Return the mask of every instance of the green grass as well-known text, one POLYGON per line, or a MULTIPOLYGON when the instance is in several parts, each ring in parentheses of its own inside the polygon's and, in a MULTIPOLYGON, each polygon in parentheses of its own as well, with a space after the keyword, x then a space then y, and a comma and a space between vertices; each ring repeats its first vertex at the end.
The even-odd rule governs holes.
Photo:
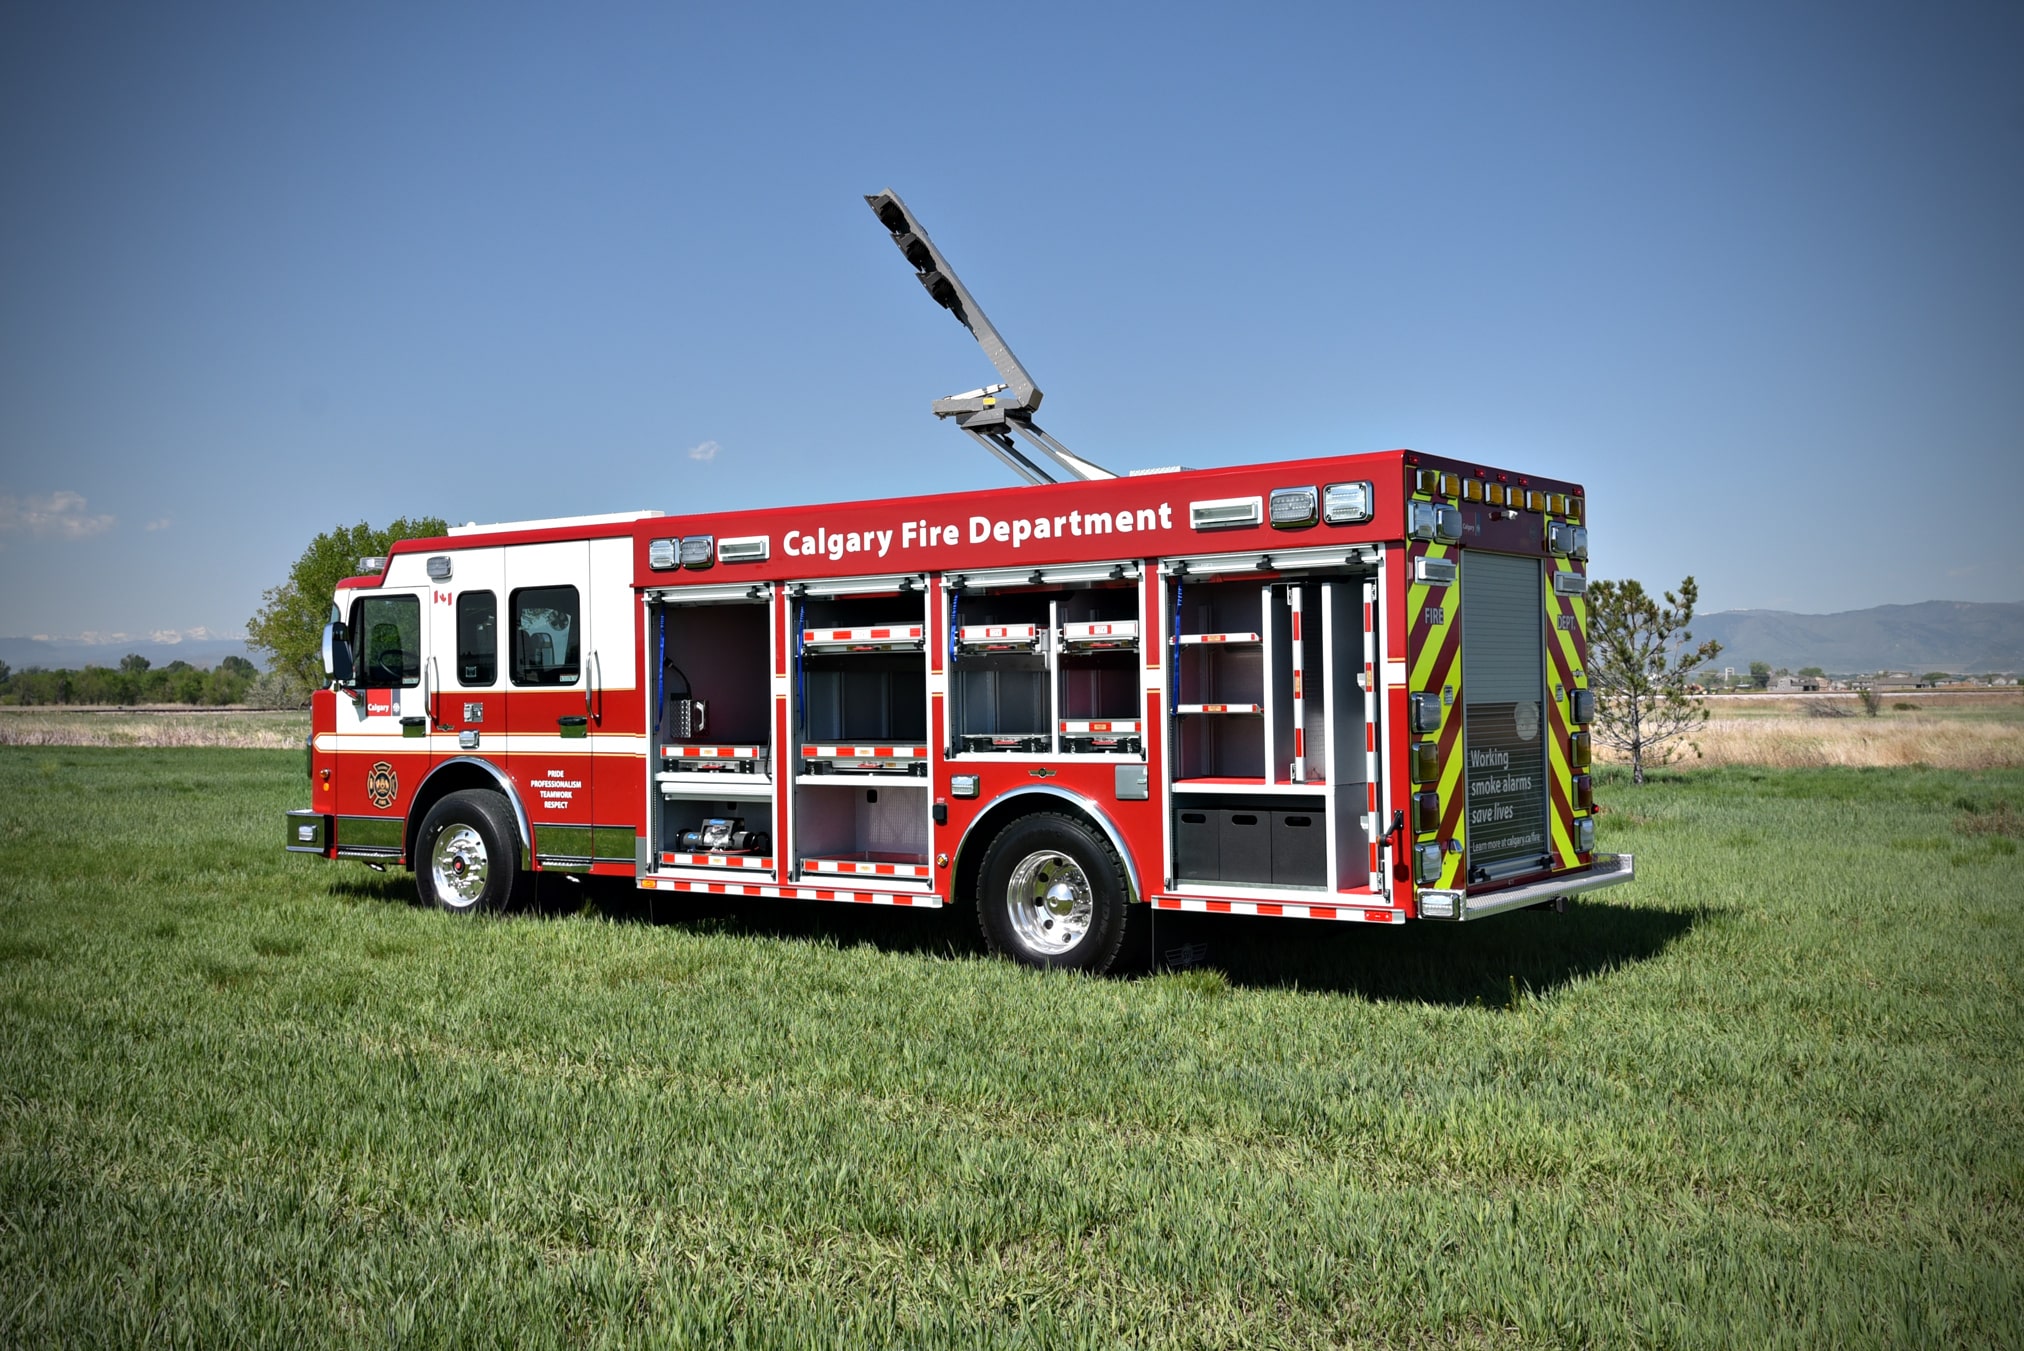
POLYGON ((461 923, 415 907, 408 877, 282 855, 278 812, 306 796, 298 753, 4 747, 0 779, 0 1344, 1197 1345, 1991 1345, 2024 1341, 2024 889, 2016 846, 2024 773, 1723 771, 1602 785, 1604 847, 1636 850, 1640 880, 1570 911, 1403 929, 1203 918, 1161 923, 1152 946, 1204 959, 1196 969, 1101 980, 1039 976, 979 957, 963 918, 761 903, 703 914, 633 892, 549 886, 537 914, 461 923))

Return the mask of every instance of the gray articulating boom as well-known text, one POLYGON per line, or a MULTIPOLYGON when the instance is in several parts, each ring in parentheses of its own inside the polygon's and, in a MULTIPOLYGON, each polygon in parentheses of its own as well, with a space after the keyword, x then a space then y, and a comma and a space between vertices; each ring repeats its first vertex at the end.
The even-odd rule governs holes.
POLYGON ((935 400, 931 408, 938 418, 953 418, 959 427, 1024 479, 1035 484, 1062 481, 1019 447, 1013 433, 1023 436, 1064 475, 1079 480, 1111 479, 1117 475, 1073 453, 1032 421, 1043 394, 899 196, 889 190, 865 198, 934 300, 953 313, 978 342, 1001 377, 1001 383, 935 400))

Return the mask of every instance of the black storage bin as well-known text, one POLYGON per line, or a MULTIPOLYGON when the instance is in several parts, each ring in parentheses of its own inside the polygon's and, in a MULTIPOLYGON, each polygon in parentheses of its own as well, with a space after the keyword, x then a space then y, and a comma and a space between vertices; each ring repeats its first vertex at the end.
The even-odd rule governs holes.
POLYGON ((1326 850, 1323 814, 1319 811, 1298 810, 1271 812, 1271 881, 1280 885, 1325 886, 1326 850))
POLYGON ((1183 880, 1212 881, 1220 880, 1219 819, 1221 813, 1211 810, 1184 807, 1174 810, 1174 834, 1177 876, 1183 880))
POLYGON ((1233 883, 1270 883, 1273 879, 1272 851, 1273 813, 1265 810, 1243 808, 1209 813, 1219 819, 1218 836, 1221 869, 1220 880, 1233 883))

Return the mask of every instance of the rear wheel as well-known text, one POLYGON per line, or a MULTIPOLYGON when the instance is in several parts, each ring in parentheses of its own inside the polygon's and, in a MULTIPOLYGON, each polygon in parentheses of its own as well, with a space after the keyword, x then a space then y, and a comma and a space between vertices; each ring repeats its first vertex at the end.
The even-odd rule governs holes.
POLYGON ((1108 843, 1084 823, 1057 813, 1024 816, 1010 824, 994 839, 980 869, 978 912, 981 932, 994 952, 1036 968, 1103 972, 1111 966, 1123 942, 1127 919, 1128 886, 1121 862, 1108 843))
POLYGON ((420 899, 455 914, 504 909, 520 885, 518 834, 510 809, 500 794, 483 790, 464 790, 446 795, 426 814, 416 840, 414 867, 420 899))

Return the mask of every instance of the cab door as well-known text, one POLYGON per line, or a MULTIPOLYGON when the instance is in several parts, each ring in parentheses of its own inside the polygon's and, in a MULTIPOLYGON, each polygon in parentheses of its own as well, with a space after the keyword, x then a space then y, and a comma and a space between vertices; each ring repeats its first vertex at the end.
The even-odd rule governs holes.
POLYGON ((355 683, 336 702, 336 842, 340 853, 367 857, 399 857, 403 849, 405 819, 415 792, 427 776, 432 760, 426 679, 431 618, 427 595, 413 590, 377 589, 355 594, 346 616, 355 683))
POLYGON ((504 605, 499 628, 504 641, 506 768, 530 820, 536 864, 543 868, 588 869, 595 854, 593 832, 595 821, 592 725, 590 543, 580 540, 510 546, 505 550, 504 605))
POLYGON ((431 593, 431 660, 425 674, 430 697, 432 744, 436 763, 459 756, 489 759, 503 768, 506 750, 504 701, 507 678, 501 633, 504 581, 504 551, 493 548, 459 551, 449 557, 449 576, 436 583, 431 593))

